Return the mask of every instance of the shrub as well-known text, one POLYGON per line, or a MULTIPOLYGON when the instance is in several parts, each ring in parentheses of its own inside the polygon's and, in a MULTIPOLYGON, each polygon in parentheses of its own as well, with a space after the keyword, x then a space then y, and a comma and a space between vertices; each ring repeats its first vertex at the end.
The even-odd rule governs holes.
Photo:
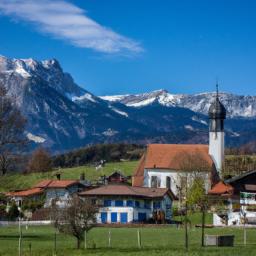
POLYGON ((9 209, 7 216, 9 220, 15 220, 19 217, 20 213, 16 204, 14 203, 12 203, 9 209))

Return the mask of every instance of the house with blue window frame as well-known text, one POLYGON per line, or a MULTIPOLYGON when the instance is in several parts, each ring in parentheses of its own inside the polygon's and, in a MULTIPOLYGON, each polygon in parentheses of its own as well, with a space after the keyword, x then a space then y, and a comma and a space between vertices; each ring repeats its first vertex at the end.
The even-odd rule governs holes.
POLYGON ((122 184, 112 184, 103 186, 79 193, 81 197, 91 198, 99 207, 99 211, 97 215, 97 223, 121 223, 144 222, 150 219, 153 219, 155 215, 161 213, 164 219, 161 221, 170 221, 172 217, 172 203, 175 198, 172 192, 166 188, 156 188, 134 187, 122 184))
POLYGON ((33 187, 29 189, 17 191, 12 191, 5 194, 11 200, 15 202, 20 207, 21 207, 23 200, 44 200, 44 208, 51 207, 53 200, 59 207, 64 207, 68 199, 74 194, 83 191, 90 184, 83 180, 42 180, 37 184, 33 187))
POLYGON ((44 207, 51 207, 52 203, 52 201, 56 201, 54 202, 61 207, 64 207, 68 199, 75 193, 82 191, 86 188, 86 184, 82 181, 78 180, 44 180, 35 185, 35 188, 39 188, 43 190, 45 194, 45 200, 44 207))

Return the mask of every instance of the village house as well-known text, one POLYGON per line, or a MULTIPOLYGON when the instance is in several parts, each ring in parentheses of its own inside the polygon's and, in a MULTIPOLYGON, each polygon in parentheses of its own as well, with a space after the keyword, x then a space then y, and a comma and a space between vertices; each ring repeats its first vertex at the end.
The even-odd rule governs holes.
POLYGON ((108 176, 104 175, 100 177, 99 182, 96 184, 103 185, 104 185, 116 183, 124 183, 128 184, 128 179, 130 178, 126 176, 120 171, 115 171, 108 176))
POLYGON ((252 224, 256 224, 256 171, 253 170, 234 177, 230 179, 225 180, 225 182, 221 181, 218 183, 208 192, 212 199, 221 199, 225 206, 226 206, 226 210, 221 210, 214 213, 213 224, 218 226, 225 225, 235 225, 252 224))
POLYGON ((127 183, 128 181, 128 177, 124 175, 121 171, 114 171, 113 173, 109 175, 106 179, 108 183, 108 184, 113 183, 127 183))
POLYGON ((44 189, 36 187, 33 188, 25 190, 15 191, 8 192, 5 194, 10 200, 15 202, 18 207, 21 207, 23 201, 26 200, 40 200, 45 197, 45 193, 44 189))
POLYGON ((44 207, 49 207, 51 206, 53 201, 55 200, 60 207, 63 207, 69 198, 75 193, 81 192, 81 191, 85 189, 86 186, 78 180, 44 180, 35 185, 35 188, 39 188, 44 190, 45 192, 45 202, 44 207))
POLYGON ((30 189, 10 192, 6 193, 7 197, 12 200, 15 201, 18 206, 21 206, 24 200, 38 200, 43 198, 44 202, 44 207, 50 207, 52 204, 52 202, 54 199, 59 206, 64 206, 66 201, 75 193, 81 192, 86 186, 79 180, 43 180, 30 189))
POLYGON ((97 222, 100 223, 123 223, 122 224, 134 222, 144 222, 149 220, 156 221, 163 223, 167 221, 171 221, 171 209, 173 200, 176 199, 172 192, 166 188, 154 188, 134 187, 123 184, 112 184, 103 186, 79 193, 80 197, 91 198, 99 207, 99 212, 97 215, 97 222))

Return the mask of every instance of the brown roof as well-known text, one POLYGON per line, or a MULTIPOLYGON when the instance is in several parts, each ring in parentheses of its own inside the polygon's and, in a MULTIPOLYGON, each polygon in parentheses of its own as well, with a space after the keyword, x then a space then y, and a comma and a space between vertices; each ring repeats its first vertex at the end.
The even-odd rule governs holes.
POLYGON ((75 184, 81 183, 77 180, 44 180, 40 182, 33 187, 40 188, 65 188, 75 184))
POLYGON ((134 173, 133 180, 133 186, 143 186, 144 169, 151 169, 155 168, 159 169, 163 169, 182 170, 182 165, 187 155, 199 155, 206 164, 208 168, 212 168, 213 162, 208 152, 209 150, 208 145, 194 144, 149 144, 147 147, 146 153, 142 156, 138 165, 134 173))
POLYGON ((214 185, 212 189, 208 191, 208 194, 214 195, 231 194, 233 193, 234 189, 230 184, 226 184, 222 181, 220 181, 215 185, 214 185))
POLYGON ((11 196, 24 197, 31 196, 43 193, 43 189, 39 188, 34 188, 30 189, 19 191, 10 192, 6 193, 7 196, 11 196))
POLYGON ((133 187, 126 185, 106 185, 97 188, 82 192, 78 195, 85 196, 130 196, 148 198, 157 198, 162 197, 166 194, 168 193, 170 194, 173 199, 174 197, 172 192, 166 188, 157 188, 137 187, 133 187))

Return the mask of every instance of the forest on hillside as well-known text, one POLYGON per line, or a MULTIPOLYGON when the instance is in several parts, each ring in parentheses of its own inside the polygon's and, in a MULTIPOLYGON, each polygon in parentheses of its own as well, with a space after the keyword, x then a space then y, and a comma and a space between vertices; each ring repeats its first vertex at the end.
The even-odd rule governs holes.
POLYGON ((137 160, 141 157, 145 149, 145 147, 141 145, 133 144, 126 144, 122 143, 120 144, 100 144, 94 145, 79 149, 71 151, 70 152, 58 155, 52 157, 52 166, 55 168, 62 167, 60 168, 67 167, 71 167, 84 165, 88 164, 92 164, 96 165, 100 163, 101 161, 108 162, 124 161, 137 160))

